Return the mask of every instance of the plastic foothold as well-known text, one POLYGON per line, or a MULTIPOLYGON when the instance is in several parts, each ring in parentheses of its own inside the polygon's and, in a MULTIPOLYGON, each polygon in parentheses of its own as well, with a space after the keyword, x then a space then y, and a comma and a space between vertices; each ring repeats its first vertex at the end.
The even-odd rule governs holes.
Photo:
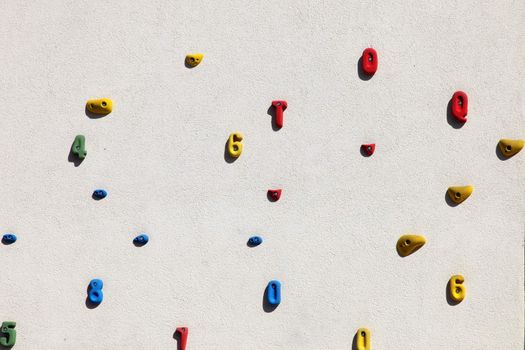
POLYGON ((423 246, 426 242, 425 237, 420 235, 403 235, 398 239, 396 247, 399 255, 405 257, 413 253, 423 246))
POLYGON ((449 187, 448 190, 448 194, 451 200, 457 204, 459 204, 466 200, 472 193, 474 188, 472 188, 474 187, 469 185, 467 186, 457 186, 449 187))
POLYGON ((523 140, 501 139, 498 144, 501 152, 505 157, 510 157, 516 154, 521 151, 525 144, 525 141, 523 140))
POLYGON ((204 55, 199 53, 197 54, 188 54, 185 59, 186 64, 191 67, 195 67, 200 64, 202 60, 204 55))
POLYGON ((248 244, 250 247, 254 247, 257 246, 261 244, 263 240, 260 236, 253 236, 248 239, 248 244))
POLYGON ((4 234, 2 238, 2 242, 5 244, 11 244, 15 242, 16 242, 17 238, 15 234, 4 234))
POLYGON ((279 305, 281 301, 281 283, 277 280, 273 280, 268 283, 267 290, 267 300, 268 304, 273 305, 279 305))
POLYGON ((74 142, 72 146, 72 153, 78 157, 79 159, 83 159, 85 158, 87 154, 87 150, 85 148, 85 136, 83 135, 77 135, 74 140, 74 142))
POLYGON ((274 100, 276 101, 272 101, 272 105, 275 109, 276 114, 275 115, 275 124, 279 129, 283 127, 284 118, 283 117, 283 111, 286 110, 287 106, 287 101, 281 100, 274 100))
POLYGON ((372 75, 376 73, 378 65, 378 58, 376 50, 372 48, 367 48, 363 51, 362 56, 362 70, 368 75, 372 75))
POLYGON ((93 197, 97 199, 102 199, 106 197, 108 192, 102 189, 98 189, 93 192, 93 197))
POLYGON ((356 339, 356 349, 359 350, 370 350, 371 346, 371 334, 369 329, 365 328, 360 328, 357 330, 356 339))
POLYGON ((449 283, 449 292, 450 298, 454 301, 458 303, 462 301, 465 298, 466 294, 466 289, 463 283, 465 281, 463 276, 461 275, 455 275, 450 278, 449 283))
POLYGON ((102 290, 103 286, 103 281, 99 279, 92 279, 89 284, 89 288, 88 297, 90 302, 94 304, 100 304, 103 300, 103 294, 102 290))
POLYGON ((10 321, 6 321, 2 323, 0 331, 1 335, 0 336, 0 345, 4 347, 10 347, 16 344, 16 332, 15 328, 16 326, 16 322, 10 321))
POLYGON ((144 245, 148 243, 149 239, 148 235, 146 234, 140 234, 133 239, 133 243, 137 245, 144 245))
POLYGON ((108 98, 101 98, 99 99, 91 99, 87 101, 86 106, 87 110, 92 113, 97 114, 103 114, 103 115, 111 113, 113 104, 112 100, 108 98))
POLYGON ((188 328, 186 327, 179 327, 177 328, 176 329, 176 333, 178 333, 180 338, 180 342, 179 347, 180 350, 186 350, 187 339, 188 335, 188 328))
POLYGON ((228 141, 228 151, 230 156, 236 158, 237 158, 241 155, 243 147, 242 140, 243 142, 243 136, 242 134, 238 132, 233 132, 235 133, 230 134, 228 141))
POLYGON ((462 91, 456 91, 453 95, 451 103, 451 112, 454 118, 463 124, 467 121, 466 117, 468 113, 468 97, 466 93, 462 91))
POLYGON ((368 156, 374 155, 373 154, 375 150, 375 144, 362 144, 361 147, 364 153, 368 156))
POLYGON ((282 189, 269 189, 268 192, 269 199, 270 197, 272 201, 278 201, 280 198, 281 197, 282 189))

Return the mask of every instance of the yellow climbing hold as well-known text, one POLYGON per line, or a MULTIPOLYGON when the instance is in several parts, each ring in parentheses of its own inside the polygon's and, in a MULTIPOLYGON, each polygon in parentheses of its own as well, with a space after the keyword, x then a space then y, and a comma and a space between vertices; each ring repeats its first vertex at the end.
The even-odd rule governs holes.
POLYGON ((369 330, 366 328, 360 328, 357 330, 356 339, 356 346, 357 350, 370 350, 371 346, 370 345, 371 341, 370 339, 371 335, 369 330))
POLYGON ((510 157, 521 151, 525 144, 524 140, 502 139, 501 139, 498 144, 501 152, 505 157, 510 157))
POLYGON ((397 249, 399 256, 405 257, 413 253, 423 246, 426 242, 425 237, 420 235, 402 235, 397 242, 397 249))
POLYGON ((227 147, 228 147, 228 151, 231 157, 237 158, 241 155, 243 147, 243 146, 242 142, 243 138, 242 134, 238 132, 233 132, 235 133, 230 134, 227 147))
POLYGON ((464 283, 465 279, 462 275, 455 275, 450 278, 449 283, 449 292, 450 298, 454 301, 459 303, 460 302, 465 298, 466 293, 466 289, 463 283, 464 283))
POLYGON ((451 200, 457 204, 459 204, 466 200, 472 193, 474 188, 470 185, 466 186, 453 186, 448 188, 448 194, 451 200))
POLYGON ((195 67, 200 64, 203 58, 203 54, 198 53, 196 54, 188 54, 186 57, 185 61, 187 65, 191 67, 195 67))
POLYGON ((98 99, 91 99, 87 101, 86 106, 89 112, 96 114, 108 114, 112 112, 112 107, 113 103, 111 99, 107 98, 102 98, 98 99))

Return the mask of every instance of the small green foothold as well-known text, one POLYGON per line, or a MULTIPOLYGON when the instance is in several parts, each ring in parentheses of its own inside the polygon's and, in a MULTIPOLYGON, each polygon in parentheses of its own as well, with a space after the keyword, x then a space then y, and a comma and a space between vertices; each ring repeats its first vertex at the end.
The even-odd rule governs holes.
POLYGON ((77 156, 81 160, 85 158, 87 154, 87 150, 85 148, 85 136, 83 135, 77 135, 74 141, 71 149, 73 154, 77 156))
POLYGON ((16 322, 8 321, 4 321, 6 322, 3 322, 1 327, 0 332, 3 336, 0 336, 0 346, 6 347, 10 347, 14 345, 16 341, 16 330, 14 329, 16 326, 16 322))

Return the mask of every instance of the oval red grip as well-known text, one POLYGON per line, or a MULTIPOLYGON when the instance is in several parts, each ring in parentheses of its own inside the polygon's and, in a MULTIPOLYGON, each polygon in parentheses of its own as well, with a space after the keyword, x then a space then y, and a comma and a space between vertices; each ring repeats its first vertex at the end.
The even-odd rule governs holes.
POLYGON ((368 75, 372 75, 376 73, 378 65, 378 58, 376 50, 372 48, 367 48, 363 51, 362 58, 362 68, 364 72, 368 75))
POLYGON ((468 97, 466 93, 462 91, 456 91, 453 95, 451 103, 451 112, 455 119, 463 123, 467 121, 466 117, 468 113, 468 97))

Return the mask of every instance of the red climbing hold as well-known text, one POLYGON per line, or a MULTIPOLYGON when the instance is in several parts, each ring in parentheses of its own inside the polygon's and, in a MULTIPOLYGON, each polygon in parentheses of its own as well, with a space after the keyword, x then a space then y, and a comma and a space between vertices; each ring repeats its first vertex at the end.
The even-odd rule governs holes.
POLYGON ((186 350, 186 346, 188 333, 188 328, 186 327, 180 327, 176 328, 176 333, 178 333, 179 337, 179 349, 182 350, 186 350))
POLYGON ((280 199, 282 191, 282 189, 269 189, 268 191, 268 195, 269 199, 273 201, 277 201, 280 199))
POLYGON ((366 156, 372 156, 375 150, 375 144, 365 144, 361 145, 361 147, 362 150, 366 156))
POLYGON ((451 112, 455 119, 463 123, 467 121, 466 117, 468 113, 468 97, 466 93, 462 91, 456 91, 453 95, 451 103, 451 112))
POLYGON ((363 51, 362 58, 362 68, 364 72, 368 75, 372 75, 376 73, 378 65, 378 58, 376 50, 372 48, 367 48, 363 51))
POLYGON ((276 101, 272 101, 272 105, 275 109, 275 124, 279 129, 283 127, 284 118, 283 117, 283 111, 286 110, 287 106, 287 102, 283 100, 274 100, 276 101))

